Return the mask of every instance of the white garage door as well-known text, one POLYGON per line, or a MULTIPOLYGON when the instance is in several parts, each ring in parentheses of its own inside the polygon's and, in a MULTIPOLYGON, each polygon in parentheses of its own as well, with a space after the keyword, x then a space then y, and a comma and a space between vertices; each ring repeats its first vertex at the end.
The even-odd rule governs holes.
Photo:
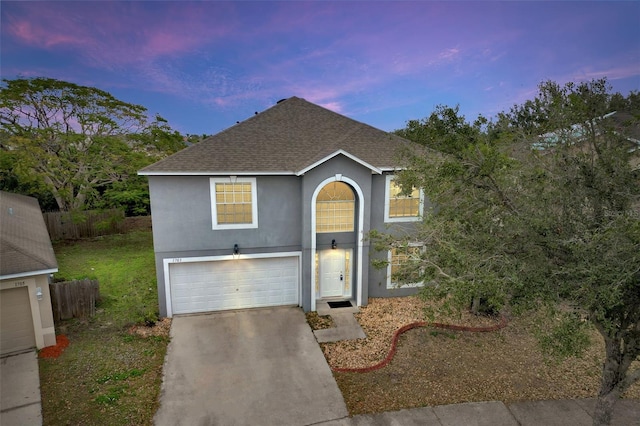
POLYGON ((27 287, 21 287, 19 288, 8 289, 0 291, 0 355, 32 348, 36 347, 35 337, 27 287))
POLYGON ((279 257, 275 258, 238 259, 232 260, 175 263, 169 265, 172 310, 174 314, 205 312, 234 309, 298 304, 299 262, 298 257, 279 257))

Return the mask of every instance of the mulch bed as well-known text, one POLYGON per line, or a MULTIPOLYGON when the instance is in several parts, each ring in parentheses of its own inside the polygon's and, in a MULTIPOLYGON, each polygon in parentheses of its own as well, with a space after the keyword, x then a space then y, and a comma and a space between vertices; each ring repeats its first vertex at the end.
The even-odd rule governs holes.
POLYGON ((58 358, 69 344, 68 338, 64 335, 56 335, 56 345, 46 347, 40 350, 38 354, 40 358, 58 358))

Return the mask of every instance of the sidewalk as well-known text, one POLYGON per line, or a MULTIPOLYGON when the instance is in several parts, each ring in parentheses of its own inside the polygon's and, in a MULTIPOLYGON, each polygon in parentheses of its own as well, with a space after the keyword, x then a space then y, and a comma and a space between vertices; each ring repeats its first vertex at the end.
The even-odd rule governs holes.
MULTIPOLYGON (((432 407, 426 407, 376 414, 358 415, 353 417, 334 420, 317 424, 324 426, 385 426, 389 425, 408 426, 545 426, 592 426, 592 414, 596 399, 579 399, 574 400, 540 401, 520 402, 507 405, 498 401, 466 403, 432 407)), ((621 400, 617 402, 612 426, 640 426, 640 400, 621 400)))

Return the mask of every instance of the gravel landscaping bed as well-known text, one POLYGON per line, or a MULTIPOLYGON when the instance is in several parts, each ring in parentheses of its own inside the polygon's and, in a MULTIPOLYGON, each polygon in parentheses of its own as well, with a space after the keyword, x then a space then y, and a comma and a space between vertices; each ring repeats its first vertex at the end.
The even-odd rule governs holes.
MULTIPOLYGON (((355 316, 368 338, 355 340, 321 344, 325 357, 332 368, 361 368, 370 366, 383 360, 387 355, 395 331, 404 325, 425 320, 425 308, 427 304, 416 296, 396 298, 370 298, 368 306, 360 308, 360 312, 355 316)), ((499 323, 500 319, 473 315, 465 312, 456 315, 442 316, 436 316, 432 322, 444 323, 477 327, 492 326, 499 323)))
MULTIPOLYGON (((526 317, 512 320, 504 329, 487 333, 446 330, 428 327, 412 329, 401 335, 395 356, 387 366, 379 370, 365 373, 334 373, 351 415, 416 407, 476 401, 499 400, 507 403, 516 401, 595 397, 599 388, 602 361, 604 356, 602 338, 593 330, 593 345, 579 358, 571 358, 561 361, 548 359, 542 353, 532 333, 533 321, 526 317)), ((423 320, 424 303, 416 297, 373 299, 356 316, 367 335, 367 339, 320 344, 331 367, 367 367, 379 362, 387 355, 394 332, 403 325, 423 320)), ((437 322, 465 325, 476 327, 495 325, 498 319, 484 318, 465 313, 460 315, 436 318, 437 322)), ((623 397, 640 399, 640 383, 636 383, 623 397)))

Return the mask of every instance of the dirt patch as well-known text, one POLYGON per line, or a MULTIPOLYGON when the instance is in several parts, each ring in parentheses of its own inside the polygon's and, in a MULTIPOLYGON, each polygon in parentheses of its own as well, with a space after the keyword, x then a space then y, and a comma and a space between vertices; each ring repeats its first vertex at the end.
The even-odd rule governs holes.
POLYGON ((163 318, 152 325, 136 325, 129 328, 128 333, 138 335, 144 337, 155 336, 168 337, 170 333, 171 322, 171 318, 163 318))
POLYGON ((317 312, 309 312, 305 314, 307 322, 312 330, 318 330, 331 328, 335 327, 335 325, 332 318, 328 315, 322 316, 318 315, 317 312))

